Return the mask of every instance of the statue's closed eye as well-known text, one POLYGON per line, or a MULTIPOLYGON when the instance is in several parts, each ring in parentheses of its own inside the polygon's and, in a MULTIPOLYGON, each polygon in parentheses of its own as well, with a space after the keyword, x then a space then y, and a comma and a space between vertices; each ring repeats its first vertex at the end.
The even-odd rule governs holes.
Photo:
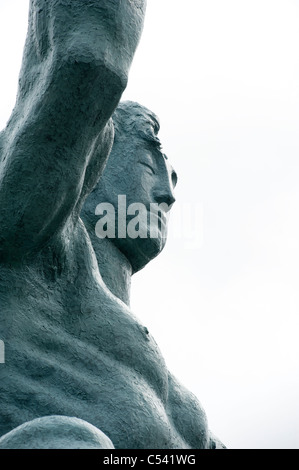
POLYGON ((139 163, 146 167, 150 170, 152 174, 156 174, 156 172, 152 166, 153 165, 151 165, 148 163, 144 161, 139 161, 139 163))

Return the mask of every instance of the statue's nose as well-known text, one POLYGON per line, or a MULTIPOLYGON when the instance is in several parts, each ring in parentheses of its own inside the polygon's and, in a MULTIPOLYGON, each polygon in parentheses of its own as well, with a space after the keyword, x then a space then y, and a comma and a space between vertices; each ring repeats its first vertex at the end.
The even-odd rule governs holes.
POLYGON ((159 204, 163 203, 167 204, 169 210, 176 200, 172 191, 171 190, 167 191, 159 190, 161 191, 156 191, 154 194, 154 200, 159 204))

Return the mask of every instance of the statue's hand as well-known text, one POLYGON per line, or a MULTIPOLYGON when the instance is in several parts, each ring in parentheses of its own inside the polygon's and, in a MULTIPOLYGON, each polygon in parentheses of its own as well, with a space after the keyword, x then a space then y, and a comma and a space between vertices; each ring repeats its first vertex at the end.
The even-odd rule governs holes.
POLYGON ((0 449, 114 449, 112 442, 106 435, 94 426, 80 419, 63 416, 49 416, 38 418, 23 424, 6 434, 0 438, 0 449))

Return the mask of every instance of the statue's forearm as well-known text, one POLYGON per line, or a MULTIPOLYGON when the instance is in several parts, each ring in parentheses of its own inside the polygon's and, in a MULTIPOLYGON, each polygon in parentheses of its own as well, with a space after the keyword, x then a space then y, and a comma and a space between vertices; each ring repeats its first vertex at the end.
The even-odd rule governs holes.
POLYGON ((142 30, 146 6, 146 0, 31 0, 30 4, 29 27, 24 55, 22 72, 20 77, 21 91, 26 91, 36 79, 36 66, 42 64, 44 59, 51 54, 56 57, 55 64, 66 59, 86 63, 102 64, 117 75, 125 85, 131 63, 139 41, 142 30))
MULTIPOLYGON (((20 111, 28 113, 28 109, 32 108, 32 101, 40 100, 40 105, 46 104, 44 91, 54 93, 56 100, 69 100, 69 108, 75 106, 77 101, 88 113, 89 120, 100 116, 104 123, 109 119, 126 86, 129 70, 143 27, 146 0, 31 0, 28 31, 19 83, 18 99, 13 118, 17 118, 20 111)), ((64 125, 68 127, 68 136, 73 129, 67 114, 60 116, 60 122, 65 115, 64 125)))

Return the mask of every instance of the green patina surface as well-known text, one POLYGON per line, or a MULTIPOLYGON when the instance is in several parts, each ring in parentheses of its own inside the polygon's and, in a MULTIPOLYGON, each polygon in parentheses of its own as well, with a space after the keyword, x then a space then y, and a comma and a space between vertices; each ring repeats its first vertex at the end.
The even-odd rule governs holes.
POLYGON ((197 399, 170 374, 156 342, 129 308, 131 275, 142 268, 164 248, 165 238, 134 240, 127 237, 101 241, 95 234, 95 206, 101 202, 115 203, 118 194, 126 195, 129 202, 165 202, 172 205, 176 175, 157 144, 158 122, 154 114, 136 103, 118 104, 127 83, 129 70, 142 30, 146 2, 142 0, 31 0, 27 40, 25 45, 16 104, 8 124, 0 136, 0 336, 5 345, 5 362, 0 368, 0 448, 121 448, 136 449, 213 448, 222 446, 209 432, 205 413, 197 399))

